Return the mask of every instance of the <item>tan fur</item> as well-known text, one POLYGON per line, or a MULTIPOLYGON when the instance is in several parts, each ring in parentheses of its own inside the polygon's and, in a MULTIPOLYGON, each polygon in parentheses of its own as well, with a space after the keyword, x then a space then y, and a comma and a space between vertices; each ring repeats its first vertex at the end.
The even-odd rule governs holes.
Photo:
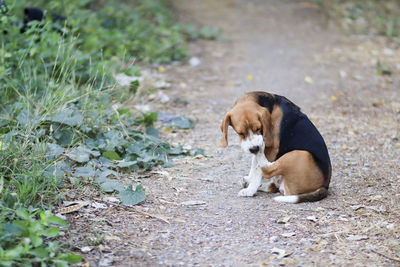
POLYGON ((267 167, 262 167, 263 176, 267 179, 277 175, 282 175, 284 180, 285 195, 297 195, 312 192, 324 186, 324 181, 323 176, 309 152, 305 151, 296 150, 285 154, 271 165, 267 167))
POLYGON ((281 122, 283 115, 281 108, 279 106, 275 106, 272 112, 271 117, 271 127, 272 127, 270 131, 272 136, 272 140, 273 140, 272 144, 270 147, 266 147, 264 152, 266 157, 269 161, 273 161, 278 153, 279 149, 280 142, 279 138, 280 134, 280 128, 281 122))
POLYGON ((228 130, 228 126, 232 126, 241 139, 244 139, 249 133, 249 128, 256 134, 262 131, 266 147, 272 147, 274 142, 272 122, 271 119, 271 115, 267 109, 261 106, 256 103, 251 99, 247 98, 243 98, 238 100, 233 108, 226 114, 220 127, 223 134, 221 141, 221 146, 225 148, 228 144, 227 136, 228 130))

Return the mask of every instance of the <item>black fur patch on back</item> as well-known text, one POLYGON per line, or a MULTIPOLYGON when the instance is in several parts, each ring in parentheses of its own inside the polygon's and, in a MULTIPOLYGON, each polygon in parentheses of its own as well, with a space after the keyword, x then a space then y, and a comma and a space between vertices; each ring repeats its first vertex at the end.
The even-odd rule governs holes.
POLYGON ((320 169, 329 184, 329 178, 331 166, 330 158, 328 152, 325 142, 323 138, 315 126, 304 113, 301 112, 300 108, 285 97, 276 95, 277 101, 282 110, 283 114, 280 131, 280 144, 278 153, 276 159, 289 152, 295 150, 304 150, 311 153, 317 165, 320 169))
POLYGON ((255 96, 255 100, 259 105, 268 109, 271 114, 276 100, 275 95, 260 91, 257 91, 252 94, 255 96))

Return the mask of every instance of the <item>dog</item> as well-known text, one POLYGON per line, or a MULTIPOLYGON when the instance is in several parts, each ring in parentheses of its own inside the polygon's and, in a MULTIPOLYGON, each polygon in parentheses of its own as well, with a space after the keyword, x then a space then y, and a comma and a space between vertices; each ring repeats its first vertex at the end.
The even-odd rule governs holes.
POLYGON ((327 196, 332 171, 330 159, 327 147, 323 138, 314 125, 305 114, 301 112, 300 108, 285 97, 260 91, 247 93, 239 98, 232 109, 226 113, 221 125, 222 136, 221 145, 225 148, 228 144, 228 127, 231 126, 239 136, 242 149, 247 153, 253 154, 250 172, 248 176, 243 178, 242 182, 243 188, 237 195, 249 197, 254 195, 258 190, 270 192, 279 192, 283 195, 273 198, 277 201, 289 203, 309 202, 321 200, 327 196), (262 177, 269 179, 269 183, 262 185, 262 177))

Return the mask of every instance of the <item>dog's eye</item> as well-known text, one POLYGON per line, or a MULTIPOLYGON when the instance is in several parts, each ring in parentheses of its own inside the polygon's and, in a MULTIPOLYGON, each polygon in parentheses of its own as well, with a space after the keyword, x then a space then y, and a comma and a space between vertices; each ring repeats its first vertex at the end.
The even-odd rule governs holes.
POLYGON ((238 133, 239 136, 244 137, 245 137, 245 134, 243 133, 238 133))
POLYGON ((256 133, 262 133, 262 129, 260 128, 259 127, 256 131, 256 133))

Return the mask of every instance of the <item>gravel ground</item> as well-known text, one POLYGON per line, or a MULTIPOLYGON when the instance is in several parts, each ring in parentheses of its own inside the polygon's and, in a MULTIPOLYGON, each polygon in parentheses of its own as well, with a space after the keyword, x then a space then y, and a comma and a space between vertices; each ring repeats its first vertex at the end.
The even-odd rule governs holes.
POLYGON ((86 260, 93 266, 252 266, 273 265, 322 266, 400 266, 400 142, 400 70, 395 68, 393 76, 379 76, 376 71, 377 60, 394 65, 400 63, 400 51, 398 45, 381 38, 350 36, 343 33, 326 21, 321 11, 304 2, 281 0, 250 0, 198 1, 176 0, 175 4, 182 19, 200 25, 212 25, 221 28, 224 32, 222 41, 197 41, 190 45, 190 57, 197 57, 201 63, 192 67, 189 62, 170 66, 162 73, 153 70, 153 75, 169 82, 172 86, 161 91, 171 99, 166 104, 155 101, 147 103, 158 110, 187 115, 195 120, 196 125, 193 130, 162 133, 169 142, 204 148, 208 157, 188 157, 174 160, 175 167, 167 169, 156 169, 148 173, 132 173, 128 178, 143 184, 146 189, 147 198, 144 204, 130 208, 107 204, 105 209, 88 208, 69 217, 73 231, 69 242, 76 244, 90 239, 86 260), (218 146, 221 136, 219 124, 238 96, 252 90, 263 90, 284 95, 299 105, 315 124, 325 138, 331 156, 333 171, 329 197, 316 203, 285 204, 272 201, 274 194, 258 193, 254 198, 241 198, 237 196, 240 178, 249 172, 250 156, 242 153, 238 139, 231 129, 229 136, 230 146, 224 150, 218 146))

